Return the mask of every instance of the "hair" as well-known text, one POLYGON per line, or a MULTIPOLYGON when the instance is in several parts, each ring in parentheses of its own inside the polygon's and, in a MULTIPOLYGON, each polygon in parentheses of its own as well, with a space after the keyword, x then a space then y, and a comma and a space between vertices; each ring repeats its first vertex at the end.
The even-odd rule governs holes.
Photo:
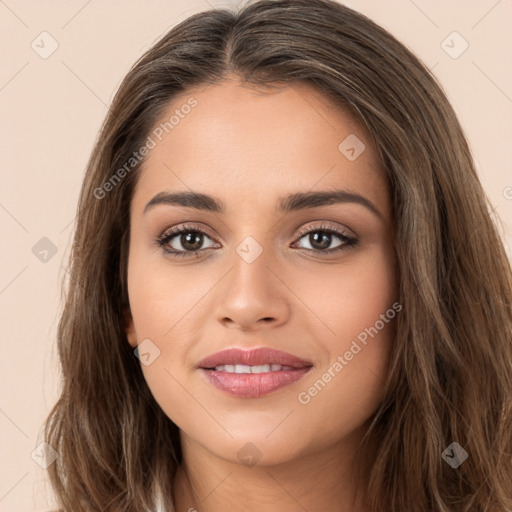
POLYGON ((393 207, 395 249, 399 273, 399 301, 404 310, 399 314, 383 400, 362 442, 379 441, 365 492, 370 509, 382 512, 512 511, 512 271, 498 228, 479 180, 463 130, 440 84, 425 65, 392 35, 363 15, 331 0, 263 0, 246 3, 237 11, 215 9, 193 15, 170 30, 135 63, 119 87, 89 159, 78 202, 76 226, 68 266, 70 275, 57 331, 57 348, 62 371, 60 396, 44 423, 45 440, 58 451, 58 458, 48 469, 51 486, 64 512, 156 510, 160 496, 162 510, 173 510, 173 478, 182 458, 178 429, 154 400, 125 334, 124 313, 129 306, 127 283, 130 203, 143 161, 101 200, 94 194, 142 145, 172 99, 194 86, 217 84, 230 75, 252 86, 307 84, 353 115, 368 129, 376 154, 389 182, 393 207), (455 441, 470 455, 456 470, 442 459, 442 452, 455 441))

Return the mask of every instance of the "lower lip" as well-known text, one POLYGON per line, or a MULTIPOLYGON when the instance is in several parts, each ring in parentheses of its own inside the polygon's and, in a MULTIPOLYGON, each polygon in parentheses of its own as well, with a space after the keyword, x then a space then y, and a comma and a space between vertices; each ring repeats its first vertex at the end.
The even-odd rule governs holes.
POLYGON ((311 366, 292 370, 287 370, 271 372, 265 372, 257 374, 240 374, 199 368, 208 381, 216 387, 232 396, 250 398, 256 398, 266 395, 301 379, 312 367, 311 366))

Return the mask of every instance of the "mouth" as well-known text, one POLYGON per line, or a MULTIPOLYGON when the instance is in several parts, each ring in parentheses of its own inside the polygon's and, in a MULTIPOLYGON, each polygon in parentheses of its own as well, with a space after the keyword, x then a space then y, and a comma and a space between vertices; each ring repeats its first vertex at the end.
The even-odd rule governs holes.
POLYGON ((228 364, 215 366, 214 368, 205 368, 203 369, 219 371, 230 373, 243 374, 257 374, 261 373, 281 371, 286 370, 292 370, 296 369, 295 367, 278 364, 273 363, 271 364, 258 365, 254 365, 234 364, 235 365, 228 364))
POLYGON ((218 389, 232 396, 247 398, 259 398, 300 380, 313 367, 312 363, 291 354, 264 347, 252 350, 233 348, 222 351, 208 357, 199 363, 198 368, 207 381, 218 389))

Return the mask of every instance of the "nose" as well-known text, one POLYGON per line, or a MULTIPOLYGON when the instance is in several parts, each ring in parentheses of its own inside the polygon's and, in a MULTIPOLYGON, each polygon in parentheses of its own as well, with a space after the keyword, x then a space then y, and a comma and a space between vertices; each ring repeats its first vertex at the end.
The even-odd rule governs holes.
POLYGON ((224 280, 223 286, 218 289, 218 297, 216 311, 216 317, 225 327, 248 331, 264 328, 276 327, 286 322, 290 314, 292 292, 283 282, 278 266, 271 250, 263 250, 255 260, 245 259, 234 251, 231 269, 224 280))

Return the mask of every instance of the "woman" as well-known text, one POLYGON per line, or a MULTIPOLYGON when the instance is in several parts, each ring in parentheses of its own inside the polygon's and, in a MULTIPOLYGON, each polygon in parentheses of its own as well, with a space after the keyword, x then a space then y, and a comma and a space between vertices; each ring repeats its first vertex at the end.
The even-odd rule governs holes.
POLYGON ((512 272, 476 172, 462 128, 440 86, 424 65, 391 35, 362 15, 330 0, 262 0, 247 4, 239 13, 218 9, 191 16, 168 33, 131 68, 115 97, 91 157, 82 188, 70 267, 71 279, 57 337, 63 374, 62 395, 44 425, 46 440, 60 455, 47 471, 63 511, 323 510, 344 511, 512 511, 512 272))

